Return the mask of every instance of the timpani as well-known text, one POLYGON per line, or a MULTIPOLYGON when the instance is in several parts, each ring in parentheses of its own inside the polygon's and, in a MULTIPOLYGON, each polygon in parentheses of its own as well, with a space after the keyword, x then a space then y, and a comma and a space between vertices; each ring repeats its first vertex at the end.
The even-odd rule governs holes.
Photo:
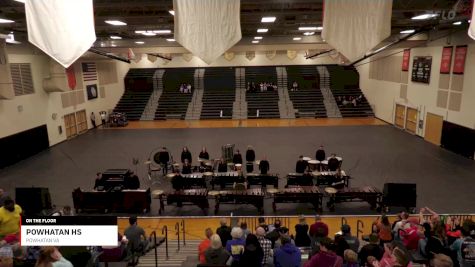
POLYGON ((317 168, 320 163, 320 161, 314 160, 310 160, 309 159, 308 164, 310 171, 314 171, 318 169, 317 168))

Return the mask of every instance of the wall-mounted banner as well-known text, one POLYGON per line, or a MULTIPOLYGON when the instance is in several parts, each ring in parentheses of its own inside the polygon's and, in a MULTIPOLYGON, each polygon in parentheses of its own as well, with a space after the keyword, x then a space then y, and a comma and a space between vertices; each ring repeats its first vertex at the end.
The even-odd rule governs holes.
POLYGON ((255 57, 255 51, 247 51, 246 54, 246 58, 250 61, 252 61, 255 57))
POLYGON ((297 55, 297 51, 293 50, 287 50, 287 54, 288 58, 292 60, 296 58, 297 55))
POLYGON ((193 54, 189 53, 185 53, 183 54, 182 55, 183 59, 188 62, 191 61, 192 57, 193 59, 193 54))
POLYGON ((456 46, 455 53, 454 64, 452 72, 454 74, 463 74, 464 72, 465 61, 468 47, 465 45, 463 46, 456 46))
POLYGON ((224 58, 228 61, 232 61, 230 60, 234 59, 235 53, 233 52, 225 52, 224 54, 224 58))
POLYGON ((430 83, 430 77, 431 69, 432 57, 428 56, 430 57, 414 57, 413 62, 412 75, 411 80, 414 82, 430 83))
POLYGON ((147 58, 150 62, 154 63, 158 58, 158 57, 151 55, 147 55, 147 58))
POLYGON ((450 72, 451 63, 452 57, 452 52, 453 48, 452 46, 448 46, 443 48, 441 60, 440 71, 441 74, 449 74, 450 72))
POLYGON ((68 81, 68 85, 71 90, 74 90, 76 86, 76 77, 75 72, 74 65, 71 65, 66 69, 66 73, 68 81))
POLYGON ((276 54, 276 50, 272 50, 270 51, 266 51, 266 56, 269 60, 273 60, 275 58, 276 54))
POLYGON ((409 70, 410 54, 410 49, 405 49, 403 54, 402 67, 402 71, 407 71, 409 70))

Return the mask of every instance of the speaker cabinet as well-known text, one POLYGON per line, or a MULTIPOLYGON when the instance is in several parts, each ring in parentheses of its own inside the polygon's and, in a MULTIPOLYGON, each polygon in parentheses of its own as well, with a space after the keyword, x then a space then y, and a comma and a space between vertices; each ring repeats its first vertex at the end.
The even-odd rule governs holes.
POLYGON ((417 195, 416 184, 396 183, 385 183, 383 191, 383 200, 386 206, 401 207, 407 208, 407 209, 416 207, 417 199, 417 195))

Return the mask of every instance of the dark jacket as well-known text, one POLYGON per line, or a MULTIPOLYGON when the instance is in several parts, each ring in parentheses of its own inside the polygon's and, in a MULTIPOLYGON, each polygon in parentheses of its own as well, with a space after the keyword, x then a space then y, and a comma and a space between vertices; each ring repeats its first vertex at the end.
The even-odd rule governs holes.
POLYGON ((221 227, 217 228, 216 233, 217 234, 220 236, 222 243, 223 247, 225 247, 227 242, 227 241, 232 239, 231 234, 231 228, 228 226, 219 226, 221 227))
POLYGON ((225 265, 230 255, 226 250, 222 247, 218 249, 214 249, 210 247, 205 252, 205 258, 206 264, 210 265, 214 265, 223 266, 225 265))
POLYGON ((168 152, 166 151, 161 151, 160 153, 159 151, 158 159, 159 163, 164 164, 168 163, 170 161, 170 157, 168 152))
POLYGON ((204 159, 209 160, 209 156, 208 152, 200 152, 199 157, 200 158, 204 159))
POLYGON ((298 224, 296 225, 295 226, 296 235, 295 238, 295 245, 298 247, 306 247, 310 246, 311 242, 310 238, 308 234, 309 226, 306 224, 298 224))
POLYGON ((275 250, 274 257, 274 261, 275 267, 300 267, 301 263, 301 253, 299 249, 295 246, 290 243, 288 243, 275 250))
POLYGON ((246 152, 246 161, 255 161, 255 151, 251 149, 248 149, 246 152))
POLYGON ((261 160, 259 166, 259 168, 261 172, 261 174, 267 174, 270 168, 270 165, 268 161, 266 160, 261 160))
POLYGON ((245 267, 249 267, 253 266, 258 267, 262 266, 263 252, 262 248, 259 246, 258 248, 255 244, 250 244, 245 247, 245 248, 244 252, 240 258, 239 265, 245 267))
POLYGON ((233 159, 233 163, 236 164, 242 164, 242 155, 240 154, 234 154, 233 159))
POLYGON ((316 152, 316 157, 315 155, 316 160, 320 161, 324 161, 325 159, 325 151, 321 149, 318 149, 316 152))
POLYGON ((298 160, 296 164, 296 173, 304 173, 307 168, 308 164, 306 161, 302 160, 298 160))
POLYGON ((360 265, 363 266, 366 264, 368 255, 369 256, 372 256, 376 258, 377 260, 381 260, 382 256, 384 251, 383 250, 379 245, 375 244, 368 244, 364 246, 363 246, 358 254, 358 258, 360 262, 360 265))
POLYGON ((188 151, 185 152, 184 150, 181 155, 181 162, 184 163, 185 159, 188 159, 188 161, 191 165, 192 161, 192 157, 190 152, 188 151))
POLYGON ((340 164, 337 158, 330 158, 328 161, 328 169, 331 171, 336 171, 339 167, 340 164))

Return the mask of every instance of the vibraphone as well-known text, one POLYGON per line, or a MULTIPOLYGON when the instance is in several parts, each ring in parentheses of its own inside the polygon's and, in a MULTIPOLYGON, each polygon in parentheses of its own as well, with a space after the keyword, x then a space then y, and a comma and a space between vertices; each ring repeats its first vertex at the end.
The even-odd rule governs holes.
POLYGON ((278 174, 266 174, 252 173, 248 173, 246 177, 247 178, 248 188, 252 185, 261 185, 261 187, 265 187, 268 185, 272 185, 275 187, 273 188, 278 188, 278 174))
POLYGON ((382 191, 372 186, 366 186, 362 187, 343 188, 338 190, 333 194, 328 194, 330 199, 327 205, 331 211, 335 211, 335 203, 350 202, 365 202, 369 203, 372 209, 376 209, 380 210, 383 206, 383 195, 382 191))
POLYGON ((195 187, 206 188, 206 183, 205 176, 202 174, 204 173, 194 173, 190 174, 182 174, 182 184, 184 188, 185 189, 189 189, 195 187))
POLYGON ((208 214, 209 205, 208 198, 208 189, 188 189, 186 190, 174 191, 164 195, 160 195, 160 205, 159 214, 161 214, 164 209, 164 201, 166 197, 167 205, 171 205, 176 203, 179 208, 183 205, 196 205, 203 210, 204 215, 208 214))
POLYGON ((215 195, 215 199, 216 203, 215 208, 215 214, 218 214, 220 204, 248 204, 253 205, 257 208, 259 213, 263 214, 264 199, 265 195, 264 191, 260 188, 253 188, 255 189, 239 190, 227 190, 219 191, 219 193, 215 195))
POLYGON ((273 194, 273 207, 274 213, 276 210, 276 203, 308 203, 312 204, 317 212, 322 212, 323 194, 318 187, 312 186, 292 186, 287 188, 280 190, 273 194))
POLYGON ((237 183, 244 182, 244 177, 238 172, 232 171, 234 172, 215 172, 212 177, 211 180, 210 184, 211 184, 213 191, 215 185, 220 185, 220 189, 224 189, 226 185, 232 185, 236 182, 237 183))
POLYGON ((287 176, 287 182, 286 187, 293 186, 313 186, 313 176, 304 177, 304 174, 300 173, 289 173, 287 176))
POLYGON ((324 185, 328 186, 332 186, 334 184, 332 183, 343 181, 344 188, 349 186, 349 182, 350 176, 346 175, 345 171, 340 171, 340 173, 337 171, 323 171, 321 172, 313 172, 313 176, 315 177, 316 183, 317 186, 324 185))

